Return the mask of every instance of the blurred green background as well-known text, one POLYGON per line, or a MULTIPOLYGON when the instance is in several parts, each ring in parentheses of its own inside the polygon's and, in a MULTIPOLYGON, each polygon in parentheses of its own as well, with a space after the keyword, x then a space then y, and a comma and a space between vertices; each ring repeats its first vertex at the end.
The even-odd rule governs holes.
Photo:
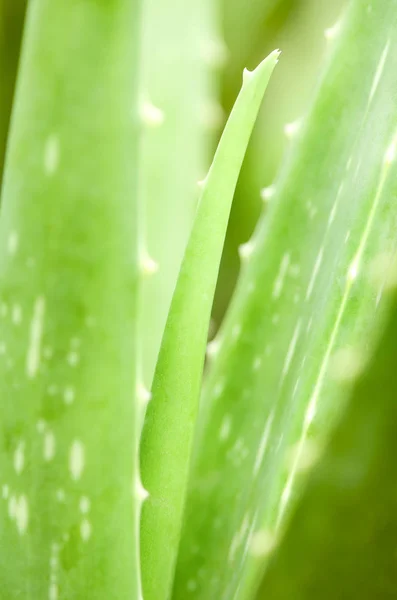
MULTIPOLYGON (((266 209, 260 195, 260 190, 274 182, 283 157, 288 150, 288 140, 284 130, 286 124, 293 122, 306 111, 326 57, 326 41, 324 30, 331 27, 336 22, 346 0, 261 0, 217 0, 218 28, 225 43, 224 64, 219 71, 218 91, 223 113, 223 124, 233 104, 241 83, 242 71, 244 67, 252 68, 273 49, 281 48, 282 57, 270 84, 246 157, 236 194, 223 256, 213 313, 213 334, 218 327, 231 296, 239 271, 238 246, 250 238, 261 210, 266 209)), ((0 0, 0 176, 2 176, 4 157, 17 69, 26 4, 26 0, 0 0)), ((221 129, 221 125, 213 140, 213 148, 208 149, 209 161, 221 129)))

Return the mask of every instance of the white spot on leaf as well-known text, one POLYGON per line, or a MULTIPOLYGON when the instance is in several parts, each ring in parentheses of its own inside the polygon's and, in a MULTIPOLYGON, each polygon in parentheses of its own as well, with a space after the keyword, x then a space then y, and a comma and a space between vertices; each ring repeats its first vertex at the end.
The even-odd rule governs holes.
POLYGON ((65 404, 69 405, 73 403, 75 398, 75 392, 73 387, 69 386, 65 388, 63 396, 65 404))
POLYGON ((87 514, 90 510, 91 504, 90 499, 86 496, 82 496, 80 499, 79 508, 81 513, 83 514, 87 514))
POLYGON ((316 259, 314 267, 312 272, 310 281, 307 290, 306 295, 306 299, 307 301, 310 297, 313 291, 314 287, 319 271, 323 258, 324 251, 324 247, 322 247, 319 252, 316 259))
POLYGON ((285 377, 287 374, 294 355, 301 328, 301 320, 299 320, 295 328, 287 353, 284 364, 282 373, 282 377, 285 377))
POLYGON ((85 465, 85 451, 83 443, 79 440, 75 440, 72 444, 70 449, 69 458, 69 468, 72 479, 76 481, 80 478, 84 469, 85 465))
POLYGON ((29 518, 29 508, 27 499, 25 495, 21 495, 16 502, 15 507, 14 516, 16 523, 17 529, 20 535, 23 535, 26 531, 28 526, 29 518))
POLYGON ((258 449, 255 460, 254 467, 254 476, 256 476, 261 466, 266 450, 268 442, 274 415, 273 411, 269 416, 266 423, 265 427, 258 449))
POLYGON ((225 415, 222 421, 221 428, 220 427, 219 437, 221 441, 226 441, 230 435, 232 422, 230 415, 225 415))
POLYGON ((60 152, 60 146, 58 137, 54 134, 49 136, 45 144, 44 155, 44 166, 46 174, 50 176, 54 174, 58 168, 59 164, 60 152))
POLYGON ((55 582, 51 582, 49 586, 48 600, 58 600, 59 596, 58 589, 58 584, 55 582))
POLYGON ((25 463, 25 443, 22 441, 20 441, 17 446, 14 455, 14 468, 17 474, 19 475, 23 470, 25 463))
POLYGON ((17 232, 15 231, 11 231, 8 237, 7 244, 7 248, 8 252, 11 256, 15 255, 18 249, 19 241, 19 237, 17 232))
POLYGON ((150 127, 157 127, 162 125, 164 121, 164 114, 162 110, 158 107, 153 104, 149 101, 144 101, 141 106, 141 117, 144 124, 150 127))
POLYGON ((83 541, 86 542, 90 539, 92 532, 92 527, 90 521, 87 519, 83 519, 80 526, 80 534, 83 541))
POLYGON ((65 491, 61 488, 59 488, 56 492, 56 497, 59 502, 64 502, 65 500, 65 491))
POLYGON ((280 297, 284 283, 284 281, 288 268, 290 264, 290 254, 286 253, 282 258, 278 274, 274 283, 273 292, 273 298, 277 299, 280 297))
POLYGON ((73 367, 77 366, 80 360, 80 355, 77 353, 79 352, 71 351, 67 356, 67 361, 71 367, 73 367))
POLYGON ((14 304, 12 308, 11 317, 12 321, 15 325, 19 325, 22 321, 22 309, 20 305, 18 304, 14 304))
POLYGON ((379 85, 389 51, 390 47, 390 38, 386 44, 382 52, 374 77, 369 97, 369 105, 372 100, 379 85))
POLYGON ((40 363, 40 356, 43 331, 45 308, 45 300, 43 296, 39 296, 36 300, 33 311, 33 316, 30 328, 30 338, 27 359, 26 370, 29 378, 33 378, 36 376, 40 363))
POLYGON ((54 458, 55 454, 56 442, 54 433, 49 430, 45 432, 44 436, 43 445, 44 443, 43 452, 44 460, 48 462, 54 458))

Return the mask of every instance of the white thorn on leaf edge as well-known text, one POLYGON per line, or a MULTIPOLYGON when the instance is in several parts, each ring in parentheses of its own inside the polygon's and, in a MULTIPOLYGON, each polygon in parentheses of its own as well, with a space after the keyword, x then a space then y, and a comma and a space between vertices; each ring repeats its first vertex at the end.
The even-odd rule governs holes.
POLYGON ((332 26, 324 30, 324 34, 325 38, 329 41, 334 39, 339 35, 341 28, 342 22, 343 21, 339 20, 332 26))
POLYGON ((149 101, 144 101, 141 105, 140 112, 141 118, 144 124, 154 127, 161 126, 164 122, 164 114, 162 110, 153 104, 149 101))
POLYGON ((298 119, 294 121, 289 123, 286 123, 284 127, 284 132, 287 138, 291 139, 296 136, 297 132, 298 133, 301 126, 302 120, 298 119))
POLYGON ((241 260, 246 260, 250 257, 251 257, 254 251, 255 247, 254 242, 251 240, 246 243, 242 244, 238 247, 238 252, 241 260))
POLYGON ((277 542, 277 539, 274 533, 264 530, 259 530, 254 533, 251 540, 249 549, 251 556, 255 557, 262 558, 267 555, 274 550, 277 542))
POLYGON ((145 275, 151 275, 155 274, 158 270, 158 263, 153 259, 146 253, 145 252, 142 256, 140 263, 141 265, 141 272, 145 275))
POLYGON ((201 189, 202 189, 206 186, 208 178, 208 176, 207 176, 202 179, 198 181, 197 182, 197 186, 201 189))
POLYGON ((212 341, 207 344, 207 347, 206 352, 208 357, 213 357, 219 352, 220 346, 220 342, 218 339, 214 338, 212 341))
POLYGON ((389 145, 385 154, 385 160, 384 158, 385 163, 389 165, 395 160, 396 156, 396 140, 392 140, 394 141, 389 145))
POLYGON ((136 495, 142 502, 146 500, 149 496, 149 492, 143 487, 142 483, 139 478, 136 480, 135 487, 135 491, 136 495))
POLYGON ((331 357, 329 370, 332 378, 340 383, 354 381, 364 370, 366 361, 364 355, 356 348, 348 347, 338 349, 331 357))
POLYGON ((270 200, 274 195, 276 191, 276 187, 273 183, 273 185, 263 188, 260 192, 260 196, 262 200, 266 202, 270 200))
POLYGON ((137 396, 139 400, 146 404, 150 401, 152 396, 151 393, 143 384, 139 383, 137 386, 137 396))

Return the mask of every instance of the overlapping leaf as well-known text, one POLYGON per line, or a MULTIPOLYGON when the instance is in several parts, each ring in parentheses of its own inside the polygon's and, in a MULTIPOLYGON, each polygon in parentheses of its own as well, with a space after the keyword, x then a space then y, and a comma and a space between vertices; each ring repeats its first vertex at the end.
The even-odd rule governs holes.
POLYGON ((142 479, 149 496, 143 507, 141 529, 143 590, 147 600, 166 600, 170 596, 180 532, 192 443, 196 419, 210 315, 225 234, 235 187, 247 145, 264 92, 277 61, 278 52, 274 52, 251 73, 245 70, 243 86, 225 129, 206 180, 172 301, 154 378, 152 399, 149 404, 142 435, 141 452, 142 479))
POLYGON ((184 251, 191 228, 199 194, 197 183, 203 176, 207 168, 212 147, 214 129, 219 123, 222 113, 214 98, 215 70, 223 59, 224 49, 216 29, 216 17, 213 3, 209 0, 196 0, 192 2, 147 0, 143 5, 142 34, 143 39, 142 50, 141 113, 143 125, 141 164, 141 190, 143 219, 141 233, 143 258, 146 263, 147 276, 143 284, 142 319, 142 357, 143 379, 147 387, 150 387, 167 316, 184 251))
MULTIPOLYGON (((369 598, 394 598, 397 586, 394 553, 397 529, 396 512, 396 445, 397 433, 396 394, 397 384, 396 371, 397 308, 395 295, 389 319, 374 356, 361 374, 355 386, 345 414, 332 437, 318 465, 316 466, 283 541, 270 565, 262 584, 260 598, 308 600, 319 598, 347 600, 354 597, 369 598)), ((396 284, 395 261, 385 285, 396 284)), ((397 202, 397 178, 394 177, 393 198, 397 202)))
POLYGON ((351 3, 348 14, 331 33, 338 39, 309 115, 303 119, 288 161, 275 186, 265 193, 272 203, 250 243, 240 249, 245 265, 232 306, 220 335, 208 350, 215 355, 204 393, 173 598, 228 599, 234 596, 242 579, 239 598, 250 597, 257 577, 255 563, 261 564, 276 542, 289 504, 297 491, 297 476, 312 464, 345 400, 349 380, 365 360, 375 326, 381 321, 382 265, 387 264, 394 250, 397 209, 391 186, 394 167, 397 121, 397 49, 396 2, 370 3, 358 0, 351 3))

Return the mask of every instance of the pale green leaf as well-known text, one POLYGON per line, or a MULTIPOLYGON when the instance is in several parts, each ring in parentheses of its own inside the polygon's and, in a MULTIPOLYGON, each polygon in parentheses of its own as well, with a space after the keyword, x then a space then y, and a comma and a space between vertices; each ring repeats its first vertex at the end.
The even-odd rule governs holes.
POLYGON ((83 0, 33 0, 29 4, 23 52, 7 157, 0 224, 0 390, 1 404, 0 447, 1 499, 0 524, 2 547, 0 571, 1 598, 34 600, 115 600, 140 598, 137 525, 141 500, 137 460, 137 409, 135 401, 137 294, 138 265, 136 172, 138 132, 137 83, 139 1, 129 0, 90 2, 83 0))
POLYGON ((142 58, 141 111, 143 125, 141 167, 141 191, 143 202, 144 222, 142 226, 142 253, 148 273, 143 283, 142 318, 142 352, 143 376, 146 386, 150 387, 171 300, 193 219, 200 192, 197 183, 204 175, 209 163, 214 131, 223 113, 214 96, 215 69, 224 52, 216 27, 215 7, 212 0, 170 1, 147 0, 144 4, 142 24, 143 38, 142 58))
POLYGON ((211 168, 207 177, 173 297, 154 378, 153 397, 149 405, 142 438, 141 451, 142 481, 150 496, 143 506, 141 529, 143 590, 146 600, 164 600, 169 597, 179 538, 192 439, 195 425, 209 321, 221 254, 234 190, 246 148, 262 98, 278 57, 278 52, 274 52, 252 73, 245 71, 243 86, 222 137, 211 168))
MULTIPOLYGON (((392 599, 396 597, 397 581, 395 562, 395 544, 397 532, 396 503, 397 464, 396 460, 397 420, 396 390, 397 386, 396 354, 397 326, 397 303, 394 295, 392 310, 384 333, 373 357, 358 379, 346 412, 327 446, 323 456, 313 472, 281 545, 270 564, 258 598, 277 600, 314 600, 318 598, 347 600, 358 597, 365 599, 392 599)), ((394 261, 388 284, 396 284, 396 265, 394 261)), ((397 178, 394 177, 394 193, 397 189, 397 178)))
POLYGON ((275 185, 263 194, 270 205, 252 240, 242 249, 243 271, 232 306, 221 333, 208 350, 215 356, 206 382, 174 590, 174 599, 226 600, 234 596, 249 570, 249 581, 241 598, 249 597, 261 565, 274 546, 289 507, 299 491, 299 476, 311 466, 346 398, 350 382, 372 348, 374 330, 382 319, 383 272, 394 252, 397 210, 393 185, 397 132, 397 48, 396 1, 371 3, 355 0, 346 15, 327 35, 332 46, 325 73, 309 114, 301 118, 288 159, 275 185))

